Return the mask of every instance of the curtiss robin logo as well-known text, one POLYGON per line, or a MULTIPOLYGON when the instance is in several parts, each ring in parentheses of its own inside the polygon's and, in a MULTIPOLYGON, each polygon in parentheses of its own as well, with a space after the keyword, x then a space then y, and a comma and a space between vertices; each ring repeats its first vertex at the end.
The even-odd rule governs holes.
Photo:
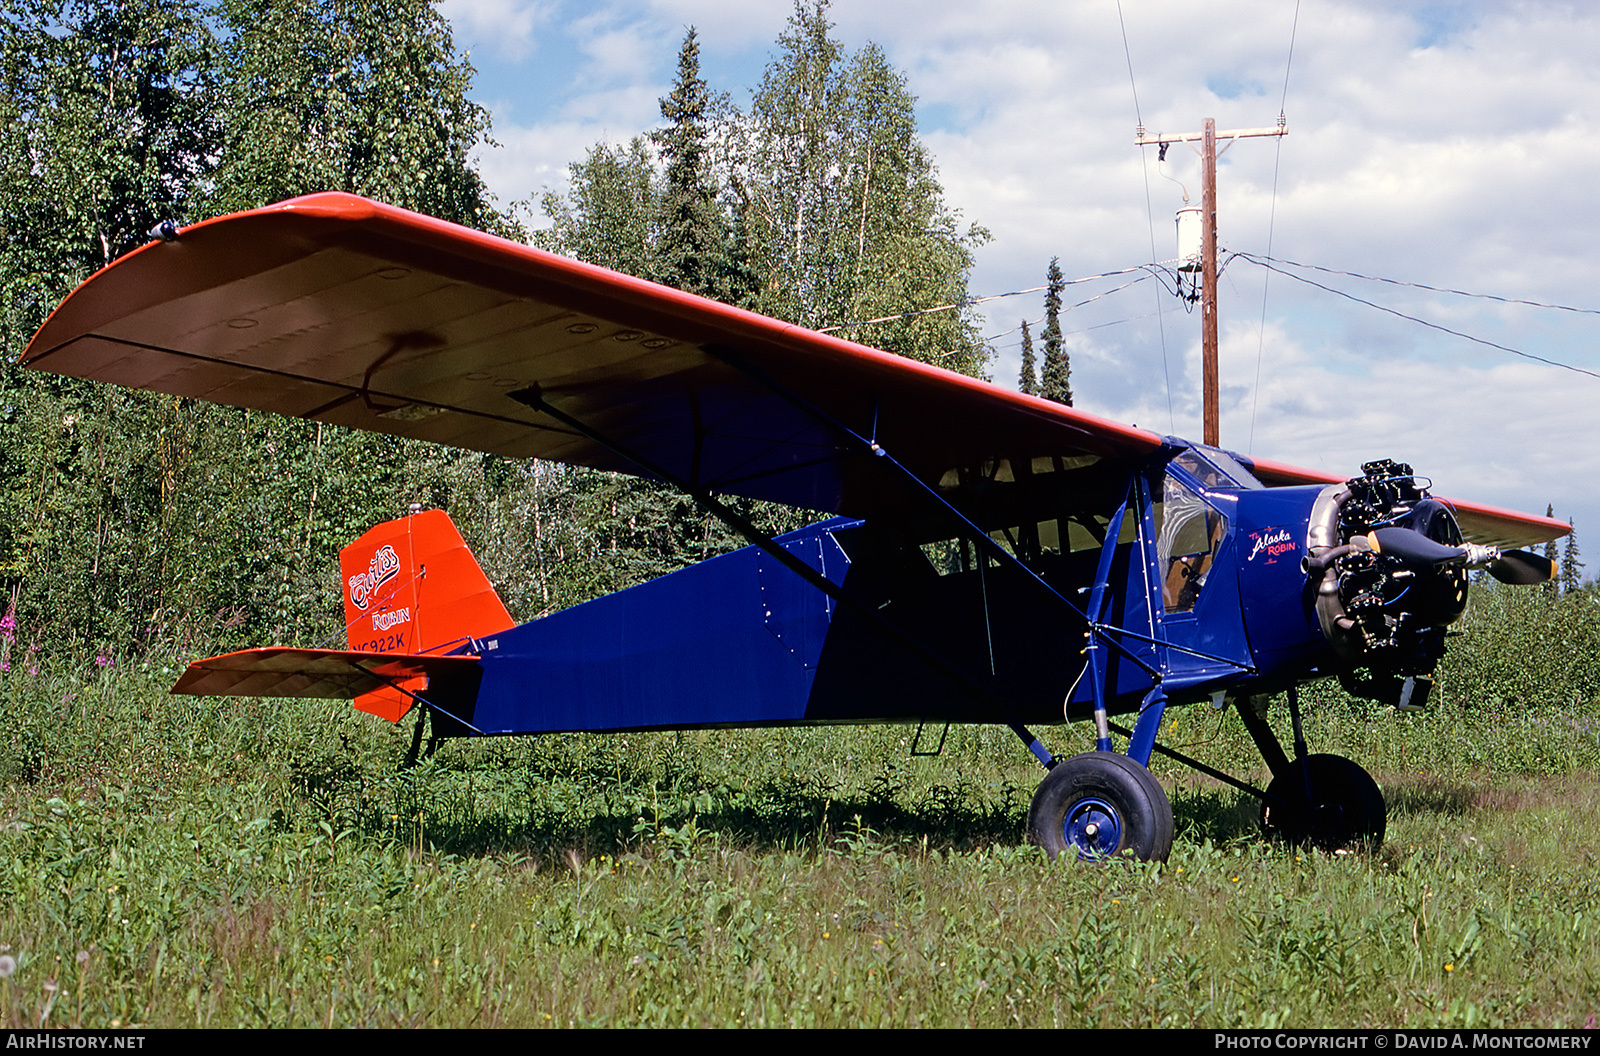
POLYGON ((370 598, 377 588, 397 575, 401 564, 392 545, 384 545, 375 554, 369 563, 368 571, 351 576, 348 582, 350 600, 358 610, 366 611, 370 598))

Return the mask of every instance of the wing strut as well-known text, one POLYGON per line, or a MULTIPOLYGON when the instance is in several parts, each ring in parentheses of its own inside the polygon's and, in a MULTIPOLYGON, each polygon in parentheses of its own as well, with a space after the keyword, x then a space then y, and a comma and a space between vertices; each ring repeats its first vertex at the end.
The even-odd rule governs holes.
MULTIPOLYGON (((1004 714, 1008 707, 987 688, 891 621, 875 608, 855 599, 758 528, 748 519, 715 497, 708 488, 690 483, 612 438, 601 433, 546 401, 538 385, 507 393, 512 398, 535 410, 549 415, 580 434, 640 468, 644 473, 669 483, 810 585, 836 601, 867 617, 911 649, 933 668, 1004 714)), ((1006 719, 1008 723, 1030 747, 1047 768, 1054 762, 1040 744, 1016 722, 1006 719)))
MULTIPOLYGON (((1016 569, 1046 592, 1080 620, 1097 636, 1110 632, 1121 633, 1121 628, 1105 626, 1097 622, 992 538, 961 511, 898 460, 874 439, 864 437, 787 387, 726 349, 718 346, 704 346, 707 353, 733 367, 819 421, 831 426, 875 457, 881 458, 904 479, 957 520, 977 547, 995 557, 998 564, 1016 569)), ((1159 682, 1161 673, 1109 636, 1106 643, 1159 682)), ((874 402, 874 430, 876 430, 877 406, 874 402)))

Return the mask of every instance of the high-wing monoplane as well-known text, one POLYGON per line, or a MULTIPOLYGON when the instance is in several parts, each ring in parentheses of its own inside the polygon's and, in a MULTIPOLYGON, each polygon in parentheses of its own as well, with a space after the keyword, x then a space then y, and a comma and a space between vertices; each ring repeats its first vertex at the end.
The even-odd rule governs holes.
POLYGON ((1147 765, 1157 750, 1261 797, 1267 829, 1327 846, 1382 842, 1387 814, 1377 783, 1351 760, 1306 749, 1295 688, 1304 680, 1337 676, 1351 692, 1405 709, 1425 705, 1450 624, 1463 612, 1472 568, 1516 584, 1548 580, 1551 562, 1519 548, 1560 537, 1565 523, 1432 496, 1408 465, 1382 459, 1347 480, 1156 434, 654 284, 349 195, 327 192, 174 230, 96 273, 57 308, 23 353, 27 367, 509 456, 551 459, 665 480, 745 536, 746 548, 517 626, 442 511, 417 511, 371 530, 341 554, 348 649, 261 648, 193 662, 176 693, 347 698, 395 722, 420 705, 436 737, 839 723, 1006 724, 1047 769, 1029 810, 1028 834, 1049 852, 1165 858, 1173 841, 1173 810, 1147 765), (1166 708, 1200 701, 1233 702, 1273 777, 1262 791, 1157 743, 1166 708), (731 495, 774 501, 828 516, 802 530, 770 538, 724 500, 731 495), (1097 751, 1056 759, 1031 728, 1075 719, 1094 722, 1097 751), (1269 695, 1286 692, 1294 729, 1291 758, 1263 717, 1269 695))

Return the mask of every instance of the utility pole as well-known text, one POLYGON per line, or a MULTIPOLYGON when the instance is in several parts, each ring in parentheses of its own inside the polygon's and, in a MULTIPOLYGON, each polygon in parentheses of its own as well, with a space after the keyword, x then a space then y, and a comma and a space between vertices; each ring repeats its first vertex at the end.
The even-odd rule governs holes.
POLYGON ((1219 445, 1218 374, 1216 191, 1216 158, 1236 140, 1242 138, 1287 135, 1286 118, 1280 113, 1275 127, 1217 131, 1214 119, 1205 118, 1201 132, 1176 134, 1147 134, 1141 124, 1136 130, 1135 145, 1161 145, 1164 151, 1165 145, 1180 142, 1200 142, 1197 150, 1202 160, 1202 296, 1203 433, 1205 445, 1219 445), (1220 152, 1217 148, 1218 139, 1226 140, 1220 152))

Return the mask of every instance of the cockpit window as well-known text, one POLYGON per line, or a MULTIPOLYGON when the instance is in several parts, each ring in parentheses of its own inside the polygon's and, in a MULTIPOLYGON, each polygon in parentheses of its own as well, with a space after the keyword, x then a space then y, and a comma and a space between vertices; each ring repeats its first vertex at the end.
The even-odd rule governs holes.
POLYGON ((1265 486, 1237 461, 1225 452, 1214 448, 1190 447, 1172 459, 1172 464, 1178 466, 1190 474, 1208 490, 1228 490, 1259 489, 1265 486))
POLYGON ((1157 535, 1158 567, 1163 578, 1163 603, 1168 614, 1192 611, 1206 582, 1218 547, 1227 534, 1227 519, 1179 478, 1169 472, 1165 478, 1157 535))

